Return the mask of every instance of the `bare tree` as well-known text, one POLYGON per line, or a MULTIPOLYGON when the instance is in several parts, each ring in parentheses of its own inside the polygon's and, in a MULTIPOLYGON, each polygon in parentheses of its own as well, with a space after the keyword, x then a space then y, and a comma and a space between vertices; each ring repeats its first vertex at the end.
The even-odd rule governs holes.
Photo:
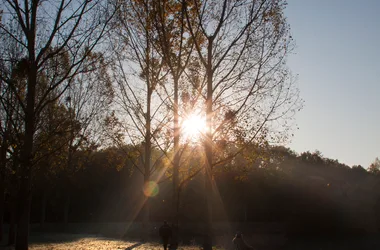
MULTIPOLYGON (((0 92, 1 94, 0 99, 1 107, 0 111, 1 123, 0 121, 1 144, 0 167, 1 197, 3 197, 5 189, 10 187, 6 187, 6 183, 5 179, 9 177, 9 172, 14 170, 10 170, 9 166, 11 159, 18 156, 18 150, 11 150, 15 148, 10 145, 20 145, 20 139, 21 141, 20 133, 22 125, 21 108, 16 96, 8 84, 0 78, 0 92)), ((3 49, 2 56, 9 59, 8 61, 0 60, 0 74, 4 74, 4 70, 10 72, 9 75, 14 82, 18 92, 18 95, 22 96, 25 95, 25 85, 23 76, 22 63, 19 59, 20 58, 21 50, 16 41, 15 41, 6 37, 0 40, 0 47, 3 49)), ((4 211, 5 206, 4 199, 0 199, 0 210, 4 211)), ((0 212, 1 216, 3 216, 3 212, 0 212)), ((0 15, 0 23, 2 21, 0 15)), ((18 33, 15 29, 14 33, 18 33)), ((2 226, 2 218, 1 220, 1 228, 2 226)))
POLYGON ((150 212, 149 203, 149 185, 152 185, 152 176, 157 171, 160 161, 166 156, 165 152, 170 145, 170 141, 166 140, 165 133, 170 118, 167 112, 168 108, 165 101, 165 94, 161 88, 166 76, 162 58, 158 53, 155 47, 154 15, 153 2, 148 0, 140 1, 127 0, 122 2, 118 14, 119 29, 117 29, 117 36, 121 42, 115 45, 116 57, 113 70, 117 87, 116 102, 120 112, 116 112, 127 138, 122 144, 126 142, 133 145, 136 152, 136 157, 131 157, 127 151, 126 153, 131 159, 135 169, 143 175, 144 183, 145 196, 143 200, 143 226, 146 228, 149 223, 150 212), (160 151, 158 155, 152 153, 160 151))
POLYGON ((40 122, 37 123, 37 131, 35 137, 35 148, 34 163, 32 175, 33 193, 37 193, 42 194, 41 202, 40 225, 42 227, 44 226, 47 200, 49 195, 56 184, 58 183, 57 178, 64 168, 66 161, 67 149, 67 145, 70 140, 71 119, 69 119, 70 115, 69 111, 64 104, 58 100, 55 102, 49 103, 40 115, 39 118, 40 122))
POLYGON ((86 60, 96 60, 91 66, 86 68, 86 73, 77 76, 70 85, 62 98, 68 108, 69 116, 69 127, 67 144, 66 167, 64 168, 66 181, 65 185, 67 190, 65 194, 64 211, 64 223, 68 224, 68 216, 70 204, 71 186, 72 186, 71 179, 74 174, 78 171, 83 163, 75 154, 79 151, 90 153, 100 146, 104 135, 104 128, 103 123, 104 117, 109 116, 113 98, 113 90, 111 80, 108 71, 107 63, 101 54, 97 53, 91 53, 86 60))
MULTIPOLYGON (((192 86, 186 73, 191 66, 195 64, 197 59, 194 53, 194 43, 190 36, 185 14, 186 5, 184 0, 174 1, 161 0, 156 2, 154 8, 156 13, 154 20, 154 26, 157 33, 157 43, 154 44, 161 55, 164 64, 167 68, 169 77, 164 86, 166 93, 172 93, 173 96, 168 95, 168 102, 172 108, 173 116, 173 127, 172 131, 173 145, 172 149, 173 153, 170 164, 172 168, 173 198, 173 216, 172 221, 177 227, 173 229, 174 233, 171 241, 177 242, 177 231, 179 216, 179 195, 181 183, 192 176, 191 175, 180 179, 180 166, 189 164, 181 164, 181 156, 186 148, 180 146, 181 136, 181 122, 186 119, 187 114, 186 106, 194 106, 188 105, 192 86)), ((190 13, 190 19, 195 18, 195 13, 190 13)), ((193 97, 194 104, 196 97, 193 97)))
POLYGON ((14 116, 12 111, 17 106, 13 106, 14 102, 11 91, 3 86, 2 82, 0 80, 0 92, 1 94, 0 99, 1 103, 0 120, 0 132, 1 138, 0 143, 0 240, 4 239, 3 238, 3 218, 5 210, 5 191, 6 187, 5 180, 8 175, 9 177, 9 172, 7 168, 7 162, 9 161, 8 150, 12 140, 12 124, 14 116))
POLYGON ((289 120, 301 104, 298 98, 298 92, 294 85, 290 73, 285 64, 286 55, 292 50, 292 39, 289 33, 289 27, 283 15, 285 1, 262 0, 258 1, 248 0, 239 1, 231 0, 211 0, 209 1, 193 1, 191 8, 195 8, 198 22, 194 23, 188 20, 191 36, 197 41, 205 40, 205 47, 196 42, 195 47, 203 67, 206 86, 203 92, 206 102, 205 108, 207 128, 204 142, 206 158, 206 181, 205 185, 206 199, 206 227, 204 249, 211 249, 212 243, 212 208, 211 204, 213 167, 238 154, 240 150, 226 150, 229 145, 243 145, 248 142, 255 142, 260 143, 266 141, 274 143, 283 140, 287 135, 291 124, 289 120))
MULTIPOLYGON (((104 36, 108 31, 110 21, 115 13, 114 8, 106 1, 99 0, 95 1, 54 1, 26 0, 22 1, 14 0, 5 0, 1 6, 3 13, 0 28, 0 37, 13 40, 21 48, 20 59, 24 60, 25 88, 25 94, 21 96, 10 75, 9 67, 3 67, 0 75, 0 79, 8 85, 16 97, 22 109, 23 125, 23 139, 21 147, 19 178, 20 182, 18 212, 18 221, 16 245, 16 249, 28 249, 29 211, 31 196, 31 175, 34 163, 34 139, 39 115, 46 106, 64 93, 76 75, 85 72, 86 65, 90 65, 97 59, 85 60, 91 52, 97 49, 105 49, 104 44, 100 45, 104 36), (41 82, 42 77, 50 77, 41 82), (51 92, 56 92, 52 100, 51 92), (60 60, 67 59, 64 63, 60 60), (45 86, 40 86, 43 81, 45 86)), ((2 53, 1 60, 3 64, 8 65, 12 63, 13 58, 8 58, 6 53, 2 53)))

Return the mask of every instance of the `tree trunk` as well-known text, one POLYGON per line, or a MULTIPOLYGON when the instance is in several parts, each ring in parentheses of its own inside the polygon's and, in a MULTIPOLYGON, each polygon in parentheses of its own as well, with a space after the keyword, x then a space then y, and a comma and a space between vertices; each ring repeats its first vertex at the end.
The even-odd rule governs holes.
MULTIPOLYGON (((35 19, 31 24, 30 30, 27 32, 28 48, 28 71, 26 104, 24 120, 25 129, 23 145, 21 149, 20 174, 20 188, 18 198, 19 198, 18 215, 18 221, 15 250, 28 250, 29 222, 31 198, 31 174, 32 168, 33 150, 35 127, 35 101, 37 81, 37 71, 38 71, 35 52, 36 24, 35 19)), ((32 16, 36 19, 37 7, 37 3, 33 2, 31 9, 32 16)))
POLYGON ((178 248, 179 240, 179 218, 180 204, 180 200, 181 188, 178 184, 177 189, 178 190, 174 190, 176 193, 176 199, 175 197, 176 204, 174 204, 175 206, 175 212, 173 224, 172 229, 171 245, 171 249, 176 249, 178 248))
POLYGON ((143 219, 142 223, 143 229, 143 234, 144 240, 148 240, 150 232, 150 206, 149 187, 150 175, 146 174, 144 176, 144 185, 146 189, 147 194, 146 192, 144 199, 145 201, 143 207, 143 219))
POLYGON ((29 116, 29 113, 27 116, 28 118, 26 124, 26 130, 23 150, 22 153, 20 168, 20 186, 18 194, 17 215, 17 224, 16 243, 15 250, 28 250, 29 230, 30 215, 31 195, 31 178, 32 156, 33 139, 34 129, 34 118, 29 116))
POLYGON ((15 204, 11 203, 10 206, 10 220, 9 224, 8 241, 8 245, 13 245, 15 242, 15 224, 16 208, 15 204))
POLYGON ((1 178, 0 181, 0 242, 2 242, 3 238, 3 223, 5 208, 5 192, 4 181, 2 177, 0 177, 1 178))
POLYGON ((46 215, 46 210, 47 196, 47 192, 44 188, 43 193, 43 195, 41 201, 41 206, 40 223, 40 227, 43 228, 44 226, 46 215))
MULTIPOLYGON (((27 118, 25 124, 26 128, 24 144, 22 151, 21 161, 20 168, 20 178, 21 176, 20 187, 18 197, 19 200, 18 205, 18 219, 16 239, 16 243, 15 250, 28 250, 29 226, 30 209, 31 201, 31 179, 32 157, 33 142, 34 128, 34 103, 30 104, 28 99, 28 105, 31 105, 32 109, 28 108, 26 116, 27 118)), ((34 102, 34 96, 32 101, 34 102)))
MULTIPOLYGON (((151 134, 151 104, 152 88, 150 85, 149 77, 150 75, 148 71, 147 84, 147 105, 145 121, 146 122, 145 135, 145 149, 144 172, 144 186, 148 192, 144 195, 145 202, 143 206, 143 230, 146 237, 150 236, 149 235, 150 213, 150 204, 149 189, 151 170, 151 155, 152 151, 151 140, 152 135, 151 134)), ((149 69, 149 45, 147 51, 147 69, 149 69)))
POLYGON ((149 125, 147 125, 146 145, 145 148, 145 156, 144 177, 144 181, 145 195, 144 199, 145 201, 143 207, 143 229, 144 237, 148 237, 149 235, 150 221, 150 177, 151 153, 151 149, 150 134, 151 133, 147 131, 149 126, 149 131, 150 131, 150 123, 149 121, 149 125))
POLYGON ((212 182, 210 170, 206 169, 205 182, 205 210, 206 208, 205 215, 205 231, 203 249, 206 250, 212 250, 212 182))
POLYGON ((30 185, 30 178, 23 181, 22 181, 19 194, 19 200, 18 219, 16 239, 16 243, 15 250, 27 250, 28 248, 29 231, 30 209, 31 200, 30 185))
MULTIPOLYGON (((247 224, 248 220, 248 206, 246 203, 244 206, 244 220, 247 224)), ((247 202, 246 199, 245 202, 247 202)))
MULTIPOLYGON (((152 145, 151 138, 152 140, 151 127, 151 105, 153 89, 154 88, 152 82, 151 75, 153 75, 151 72, 150 54, 151 52, 151 42, 148 38, 146 42, 145 55, 147 73, 146 77, 147 95, 147 104, 145 118, 145 151, 144 174, 144 185, 149 185, 151 172, 151 163, 152 145)), ((143 223, 144 231, 147 236, 149 235, 150 213, 150 198, 148 194, 145 198, 143 223)), ((146 23, 147 27, 151 26, 151 20, 149 16, 149 7, 147 3, 145 6, 146 15, 147 13, 146 19, 146 23)), ((147 38, 150 36, 148 28, 146 30, 145 37, 147 38)))
POLYGON ((204 250, 212 250, 212 186, 212 165, 213 161, 212 157, 213 153, 213 144, 212 127, 213 125, 212 120, 212 116, 213 98, 212 99, 213 92, 213 82, 212 59, 212 50, 213 38, 209 38, 207 64, 206 72, 207 76, 207 86, 206 109, 206 129, 207 127, 205 142, 204 140, 205 146, 206 161, 205 168, 205 203, 206 215, 205 222, 206 224, 205 229, 204 250))
POLYGON ((174 79, 174 138, 174 143, 173 148, 174 152, 173 169, 173 191, 172 198, 173 196, 172 219, 173 226, 172 231, 172 235, 171 244, 174 246, 178 245, 178 235, 179 213, 179 165, 180 161, 179 150, 180 129, 179 124, 179 114, 178 109, 179 105, 178 84, 178 79, 176 76, 174 79))
MULTIPOLYGON (((15 244, 16 235, 16 231, 17 209, 18 209, 17 205, 17 185, 18 187, 17 181, 17 177, 16 175, 12 175, 10 182, 10 190, 8 204, 8 210, 10 214, 9 223, 8 241, 8 245, 12 245, 15 244)), ((13 168, 16 169, 19 163, 15 160, 13 163, 13 168)))
POLYGON ((5 177, 6 161, 6 157, 8 145, 9 129, 11 125, 10 122, 10 118, 6 123, 6 128, 4 134, 4 135, 1 146, 0 155, 0 243, 3 239, 3 221, 5 209, 5 177))
POLYGON ((68 224, 69 214, 71 202, 71 194, 69 190, 65 195, 64 208, 64 212, 63 210, 64 214, 63 213, 64 217, 64 220, 65 230, 68 224))

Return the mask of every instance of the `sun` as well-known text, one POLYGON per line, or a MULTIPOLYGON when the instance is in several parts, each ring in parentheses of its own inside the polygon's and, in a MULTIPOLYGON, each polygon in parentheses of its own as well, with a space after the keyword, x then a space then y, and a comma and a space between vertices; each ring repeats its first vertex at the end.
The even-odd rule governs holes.
POLYGON ((198 115, 190 115, 183 121, 181 130, 183 134, 186 138, 195 140, 200 138, 202 134, 206 131, 206 122, 204 118, 198 115))

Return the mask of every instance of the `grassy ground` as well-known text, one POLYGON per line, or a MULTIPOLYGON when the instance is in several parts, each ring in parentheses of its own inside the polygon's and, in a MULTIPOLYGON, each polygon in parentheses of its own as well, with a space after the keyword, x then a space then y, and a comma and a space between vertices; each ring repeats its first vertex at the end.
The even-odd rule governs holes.
MULTIPOLYGON (((145 243, 134 241, 111 239, 113 238, 98 237, 94 235, 70 234, 33 234, 30 238, 30 242, 29 249, 34 250, 109 250, 114 249, 133 250, 131 249, 140 250, 161 250, 164 248, 157 242, 145 243)), ((197 246, 184 246, 177 249, 182 250, 198 250, 201 249, 197 246)), ((13 250, 15 246, 8 246, 2 245, 0 248, 2 250, 13 250)))
MULTIPOLYGON (((108 250, 118 249, 129 250, 135 249, 138 250, 161 250, 164 248, 156 241, 148 242, 142 242, 138 240, 126 240, 102 237, 97 235, 52 233, 32 233, 30 237, 30 245, 29 249, 34 250, 108 250)), ((287 240, 277 235, 263 235, 255 234, 250 237, 246 237, 246 241, 257 250, 322 250, 355 250, 359 249, 364 250, 369 250, 380 249, 380 238, 378 234, 357 238, 344 238, 328 240, 323 240, 319 237, 312 240, 305 240, 297 239, 287 240)), ((215 245, 214 250, 225 250, 234 249, 230 237, 215 238, 216 247, 215 245)), ((201 250, 200 242, 193 242, 193 245, 180 244, 178 250, 201 250)), ((4 243, 0 245, 0 250, 13 250, 15 246, 6 246, 4 243)))

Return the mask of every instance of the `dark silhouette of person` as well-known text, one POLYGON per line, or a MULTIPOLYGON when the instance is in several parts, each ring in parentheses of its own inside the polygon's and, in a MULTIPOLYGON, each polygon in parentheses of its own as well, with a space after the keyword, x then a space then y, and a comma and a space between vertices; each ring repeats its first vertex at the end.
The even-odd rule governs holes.
POLYGON ((253 247, 249 245, 244 241, 243 236, 241 232, 237 232, 234 238, 233 237, 234 249, 237 250, 244 250, 253 249, 253 247))
POLYGON ((162 239, 163 243, 164 250, 167 250, 167 246, 168 246, 169 239, 172 235, 172 230, 170 226, 168 225, 167 221, 164 221, 164 225, 162 225, 159 229, 159 234, 162 239))

